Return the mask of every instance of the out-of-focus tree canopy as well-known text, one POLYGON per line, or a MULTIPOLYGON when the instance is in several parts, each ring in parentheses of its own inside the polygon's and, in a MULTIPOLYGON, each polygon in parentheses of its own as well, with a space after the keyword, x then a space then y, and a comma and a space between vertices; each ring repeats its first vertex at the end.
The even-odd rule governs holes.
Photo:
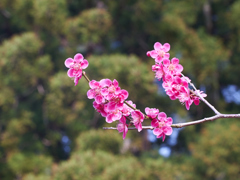
POLYGON ((202 87, 208 95, 207 99, 221 111, 228 113, 239 113, 239 105, 225 102, 221 90, 229 85, 240 86, 239 76, 240 54, 239 42, 240 38, 240 0, 198 0, 187 0, 183 1, 175 0, 148 0, 127 0, 121 1, 97 0, 1 0, 0 7, 0 179, 6 180, 10 179, 41 180, 54 179, 58 180, 73 179, 239 179, 240 169, 239 150, 239 120, 219 120, 215 122, 185 128, 181 131, 176 144, 171 146, 172 155, 168 158, 161 157, 158 153, 159 147, 163 145, 160 140, 153 142, 149 142, 147 130, 140 133, 129 131, 124 142, 121 135, 116 131, 103 131, 102 126, 116 126, 116 122, 110 125, 92 107, 92 100, 87 99, 86 94, 89 88, 87 81, 83 77, 77 86, 67 75, 67 69, 64 65, 65 58, 72 57, 77 53, 82 53, 89 63, 86 73, 90 79, 100 80, 106 78, 118 80, 120 87, 129 91, 129 100, 133 101, 140 110, 144 111, 145 107, 157 108, 171 116, 179 117, 173 120, 177 123, 179 119, 194 120, 214 114, 203 102, 198 106, 194 106, 188 111, 178 101, 172 101, 165 95, 160 86, 154 79, 154 74, 151 70, 154 60, 146 56, 146 52, 153 49, 153 43, 158 42, 171 44, 171 58, 178 57, 184 68, 183 73, 188 76, 197 87, 202 87))

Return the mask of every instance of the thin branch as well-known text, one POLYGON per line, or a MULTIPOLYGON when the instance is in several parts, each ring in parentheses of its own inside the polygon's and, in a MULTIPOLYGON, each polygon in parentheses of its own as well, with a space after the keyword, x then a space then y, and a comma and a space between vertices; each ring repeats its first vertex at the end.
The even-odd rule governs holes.
POLYGON ((194 88, 195 92, 200 99, 208 106, 213 110, 216 115, 220 115, 221 113, 212 105, 203 97, 202 96, 196 88, 193 83, 191 83, 181 72, 181 74, 185 79, 185 81, 186 79, 188 83, 194 88))
POLYGON ((125 104, 134 110, 138 110, 139 111, 144 115, 145 119, 152 120, 150 118, 138 109, 135 108, 131 105, 125 101, 124 102, 125 104))
POLYGON ((209 121, 212 121, 217 119, 226 118, 240 118, 240 114, 217 114, 217 115, 206 118, 205 118, 198 120, 184 123, 172 124, 171 126, 174 128, 181 128, 187 126, 199 124, 209 121))
POLYGON ((89 82, 90 82, 90 81, 85 72, 84 70, 82 73, 85 79, 89 82))
MULTIPOLYGON (((172 124, 171 127, 174 128, 180 128, 192 125, 200 124, 208 121, 212 121, 217 119, 226 118, 240 118, 240 114, 220 114, 206 118, 194 121, 183 123, 172 124)), ((115 130, 118 128, 112 127, 103 127, 103 129, 108 130, 115 130)), ((149 129, 153 130, 154 128, 151 126, 142 126, 142 129, 149 129)), ((127 129, 129 130, 138 130, 134 127, 130 127, 130 128, 127 129)))
POLYGON ((124 102, 125 104, 134 110, 139 110, 135 108, 131 105, 125 101, 124 102))
MULTIPOLYGON (((103 127, 104 130, 117 130, 117 128, 115 127, 103 127)), ((149 129, 153 130, 154 128, 151 126, 142 126, 142 129, 149 129)), ((129 127, 128 130, 138 130, 134 127, 129 127)))

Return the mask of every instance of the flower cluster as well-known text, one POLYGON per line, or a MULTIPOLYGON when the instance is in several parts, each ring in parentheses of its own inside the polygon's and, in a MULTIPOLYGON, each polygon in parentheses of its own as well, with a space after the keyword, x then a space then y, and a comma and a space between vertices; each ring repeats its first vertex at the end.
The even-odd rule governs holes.
POLYGON ((203 96, 201 97, 206 97, 206 95, 199 91, 194 91, 190 89, 189 90, 188 83, 190 83, 190 79, 186 77, 182 77, 183 66, 179 64, 179 59, 175 58, 169 59, 170 55, 168 52, 170 49, 170 45, 166 42, 163 46, 161 43, 157 42, 154 45, 154 50, 150 51, 147 52, 147 56, 151 57, 155 59, 155 65, 152 66, 152 71, 155 72, 155 77, 159 80, 163 79, 161 80, 163 81, 162 85, 165 90, 167 95, 169 96, 171 100, 179 99, 179 101, 183 104, 185 104, 187 110, 189 110, 192 103, 194 102, 195 106, 199 104, 199 99, 200 99, 198 95, 199 93, 203 96))
POLYGON ((167 116, 164 112, 160 112, 159 114, 159 110, 155 108, 147 108, 149 107, 145 108, 145 111, 148 117, 152 120, 151 122, 151 126, 154 128, 153 133, 158 138, 162 137, 162 141, 164 141, 166 136, 167 135, 171 135, 172 133, 172 126, 171 128, 172 122, 173 122, 171 117, 167 117, 167 116))
MULTIPOLYGON (((166 135, 172 135, 172 118, 167 116, 164 112, 159 112, 159 110, 155 108, 145 108, 146 116, 139 110, 136 109, 136 105, 131 101, 127 101, 128 93, 126 90, 120 88, 117 80, 103 79, 99 81, 94 80, 90 81, 84 73, 84 76, 89 83, 90 89, 87 93, 87 97, 90 99, 94 99, 93 106, 102 116, 106 118, 106 123, 111 123, 115 121, 119 121, 117 125, 117 130, 123 134, 123 139, 125 138, 128 131, 128 127, 134 125, 139 132, 143 129, 142 124, 145 119, 151 120, 151 125, 153 128, 153 133, 158 138, 162 138, 164 142, 166 135)), ((162 85, 165 90, 167 95, 173 100, 177 99, 184 104, 189 111, 190 105, 194 102, 197 106, 199 103, 199 96, 204 97, 207 95, 198 90, 193 90, 189 89, 188 84, 190 83, 190 79, 182 75, 183 67, 179 64, 179 60, 176 58, 169 59, 170 55, 168 52, 170 50, 170 46, 167 42, 163 45, 157 41, 154 45, 154 50, 147 52, 147 56, 151 57, 155 59, 155 65, 152 66, 152 71, 154 71, 157 79, 163 81, 162 85)), ((83 55, 78 53, 74 57, 74 59, 70 58, 66 59, 65 66, 69 69, 67 73, 69 77, 74 78, 75 85, 77 85, 82 76, 82 69, 88 68, 88 61, 84 59, 83 55)))
MULTIPOLYGON (((139 111, 135 110, 131 108, 125 103, 124 102, 128 97, 128 92, 125 90, 120 88, 117 80, 114 79, 112 82, 110 79, 103 79, 98 82, 98 81, 93 80, 89 82, 89 85, 91 89, 87 92, 87 95, 89 99, 94 99, 93 106, 102 116, 106 118, 106 122, 109 123, 119 120, 119 125, 118 123, 117 128, 119 132, 123 132, 123 138, 125 138, 128 130, 127 126, 128 127, 129 126, 126 122, 126 117, 132 116, 131 117, 131 123, 135 125, 139 132, 140 131, 142 130, 142 123, 144 119, 144 115, 139 111)), ((125 101, 134 108, 136 108, 136 105, 131 101, 125 101)))
POLYGON ((82 54, 79 53, 74 56, 74 59, 70 58, 66 59, 65 62, 65 66, 69 69, 67 73, 69 77, 74 78, 75 87, 78 83, 79 79, 81 79, 82 75, 82 69, 86 69, 88 66, 88 61, 85 59, 84 58, 82 54))

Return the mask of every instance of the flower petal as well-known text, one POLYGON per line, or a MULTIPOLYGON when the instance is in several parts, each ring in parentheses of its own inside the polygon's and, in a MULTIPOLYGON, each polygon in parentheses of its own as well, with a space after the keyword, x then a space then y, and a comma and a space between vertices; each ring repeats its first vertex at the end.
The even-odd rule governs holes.
POLYGON ((153 119, 151 122, 151 126, 154 127, 158 127, 159 125, 159 121, 157 119, 153 119))
POLYGON ((173 131, 171 127, 167 126, 164 128, 164 133, 167 135, 171 135, 173 131))
POLYGON ((77 62, 79 62, 83 60, 84 59, 82 54, 78 53, 74 56, 74 60, 77 62))
POLYGON ((170 50, 170 44, 169 43, 165 43, 163 46, 164 51, 167 52, 170 50))
POLYGON ((106 122, 108 123, 112 123, 113 122, 112 117, 113 119, 113 115, 112 114, 108 114, 106 118, 106 122))
POLYGON ((163 59, 163 63, 165 66, 169 66, 170 62, 171 61, 167 59, 163 59))
POLYGON ((126 98, 127 99, 129 94, 128 91, 127 91, 123 89, 122 91, 121 89, 121 93, 123 96, 125 101, 126 98))
POLYGON ((74 69, 69 69, 67 73, 68 76, 70 77, 74 77, 74 69))
POLYGON ((158 50, 162 50, 162 44, 158 42, 157 41, 154 45, 154 49, 160 51, 158 50))
POLYGON ((143 124, 139 123, 137 128, 139 133, 141 130, 142 132, 142 125, 143 124))
POLYGON ((107 108, 108 111, 112 111, 115 110, 116 107, 116 103, 114 102, 109 102, 107 108))
POLYGON ((126 125, 125 128, 123 132, 123 138, 124 140, 128 131, 128 129, 126 125))
POLYGON ((113 84, 115 88, 118 87, 119 84, 117 80, 115 78, 113 81, 113 84))
POLYGON ((160 120, 162 118, 167 118, 167 116, 164 112, 160 112, 158 115, 158 119, 160 120))
POLYGON ((87 95, 88 99, 93 99, 95 96, 95 91, 91 89, 89 91, 88 89, 87 95))
POLYGON ((183 70, 183 66, 179 64, 175 66, 175 68, 178 72, 182 72, 183 70))
POLYGON ((112 82, 110 79, 103 79, 100 81, 100 85, 104 87, 109 86, 113 83, 112 82))
POLYGON ((160 56, 158 56, 155 58, 155 62, 160 64, 163 60, 164 59, 160 56))
POLYGON ((100 95, 96 96, 95 99, 96 103, 100 104, 104 102, 104 98, 100 95))
POLYGON ((172 58, 171 62, 173 63, 171 64, 176 64, 174 65, 179 64, 179 59, 175 58, 172 58))
POLYGON ((156 58, 158 55, 158 54, 155 50, 151 50, 153 51, 150 51, 150 55, 152 58, 156 58))
POLYGON ((126 119, 123 115, 122 118, 118 121, 121 122, 122 124, 126 124, 126 119))
POLYGON ((82 76, 77 76, 79 77, 75 77, 74 82, 76 87, 76 85, 77 85, 79 80, 80 80, 82 76))
POLYGON ((164 55, 164 59, 165 58, 169 59, 170 55, 169 53, 165 53, 164 55))
POLYGON ((163 132, 162 129, 158 128, 156 128, 153 130, 153 134, 157 136, 161 134, 163 132))
POLYGON ((81 63, 81 65, 82 69, 86 69, 87 68, 89 64, 87 60, 83 60, 81 63))
POLYGON ((74 60, 71 58, 69 58, 65 60, 65 66, 68 68, 72 68, 70 66, 73 62, 74 60))
POLYGON ((165 123, 167 126, 171 126, 173 121, 171 117, 168 117, 165 122, 165 123))

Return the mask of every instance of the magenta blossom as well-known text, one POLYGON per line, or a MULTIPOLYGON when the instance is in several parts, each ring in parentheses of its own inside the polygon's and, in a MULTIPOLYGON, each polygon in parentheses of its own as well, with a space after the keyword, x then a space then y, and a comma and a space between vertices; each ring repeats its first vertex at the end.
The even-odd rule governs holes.
POLYGON ((179 64, 179 59, 176 58, 172 58, 171 63, 169 59, 164 59, 163 62, 164 68, 163 68, 165 73, 167 74, 176 75, 180 74, 183 70, 183 66, 179 64))
POLYGON ((125 90, 121 90, 119 94, 112 94, 114 95, 110 98, 112 99, 109 99, 109 102, 107 107, 109 111, 116 110, 114 109, 118 109, 122 110, 123 108, 124 102, 128 97, 128 92, 125 90))
POLYGON ((153 134, 157 136, 157 138, 158 138, 162 137, 162 141, 166 140, 165 139, 166 134, 167 135, 171 135, 172 133, 172 126, 171 128, 172 123, 172 119, 171 117, 167 117, 167 116, 164 112, 160 112, 158 115, 158 117, 156 119, 152 120, 151 124, 155 129, 153 130, 153 134))
POLYGON ((98 103, 94 101, 93 103, 93 107, 104 117, 107 117, 108 113, 105 111, 106 107, 105 106, 107 105, 103 104, 98 104, 98 103))
MULTIPOLYGON (((123 116, 129 116, 132 111, 134 111, 134 110, 124 103, 123 108, 121 111, 122 111, 123 116)), ((129 101, 126 101, 126 102, 135 108, 136 108, 136 105, 134 104, 133 103, 130 99, 129 101)))
POLYGON ((102 79, 104 80, 100 80, 102 81, 100 82, 103 88, 102 90, 102 94, 106 97, 107 100, 111 99, 115 94, 119 94, 121 92, 121 88, 119 86, 118 81, 114 79, 112 82, 110 79, 102 79))
POLYGON ((148 116, 153 119, 156 118, 159 112, 159 110, 155 108, 151 108, 147 107, 146 106, 145 111, 147 115, 148 116))
MULTIPOLYGON (((186 109, 189 110, 191 105, 193 102, 193 100, 191 98, 191 94, 189 89, 183 86, 180 87, 180 92, 178 96, 179 101, 184 104, 185 102, 186 109)), ((197 101, 196 102, 197 104, 197 101)))
POLYGON ((122 116, 122 112, 118 109, 116 109, 112 111, 108 111, 106 107, 105 110, 107 112, 106 121, 107 123, 111 123, 115 121, 120 119, 122 116))
POLYGON ((151 51, 146 54, 149 55, 153 58, 154 58, 157 63, 161 63, 163 58, 167 58, 167 59, 171 56, 169 55, 171 54, 167 53, 170 49, 170 44, 166 43, 163 46, 161 43, 157 42, 154 45, 154 50, 151 51))
POLYGON ((128 131, 128 125, 126 123, 126 119, 123 115, 122 117, 119 121, 118 126, 117 124, 117 129, 120 133, 123 132, 123 138, 124 140, 128 131))
POLYGON ((96 102, 96 103, 100 104, 105 102, 105 100, 102 94, 101 93, 102 87, 100 83, 97 81, 93 80, 89 82, 89 85, 91 89, 89 91, 88 89, 87 95, 89 99, 93 99, 94 98, 96 102))
POLYGON ((88 66, 88 61, 85 59, 84 58, 82 54, 79 53, 74 56, 74 59, 70 58, 67 58, 65 61, 65 66, 69 69, 67 73, 69 77, 74 78, 75 86, 78 84, 79 79, 81 79, 82 75, 82 69, 86 69, 88 66))
POLYGON ((152 66, 152 71, 155 72, 155 78, 158 78, 156 79, 161 80, 161 78, 163 78, 165 74, 164 70, 163 69, 163 65, 161 64, 156 64, 152 66))
MULTIPOLYGON (((166 94, 170 96, 171 100, 175 100, 175 99, 179 98, 179 96, 181 92, 181 88, 184 87, 187 89, 188 89, 188 85, 187 81, 183 78, 177 77, 179 76, 175 76, 173 79, 172 84, 171 82, 171 86, 170 86, 166 88, 165 87, 166 93, 166 94)), ((165 84, 165 82, 163 85, 164 88, 165 84)))
POLYGON ((131 111, 132 120, 133 118, 133 123, 138 130, 139 133, 142 129, 142 123, 144 119, 144 116, 140 111, 136 110, 132 112, 131 111))

